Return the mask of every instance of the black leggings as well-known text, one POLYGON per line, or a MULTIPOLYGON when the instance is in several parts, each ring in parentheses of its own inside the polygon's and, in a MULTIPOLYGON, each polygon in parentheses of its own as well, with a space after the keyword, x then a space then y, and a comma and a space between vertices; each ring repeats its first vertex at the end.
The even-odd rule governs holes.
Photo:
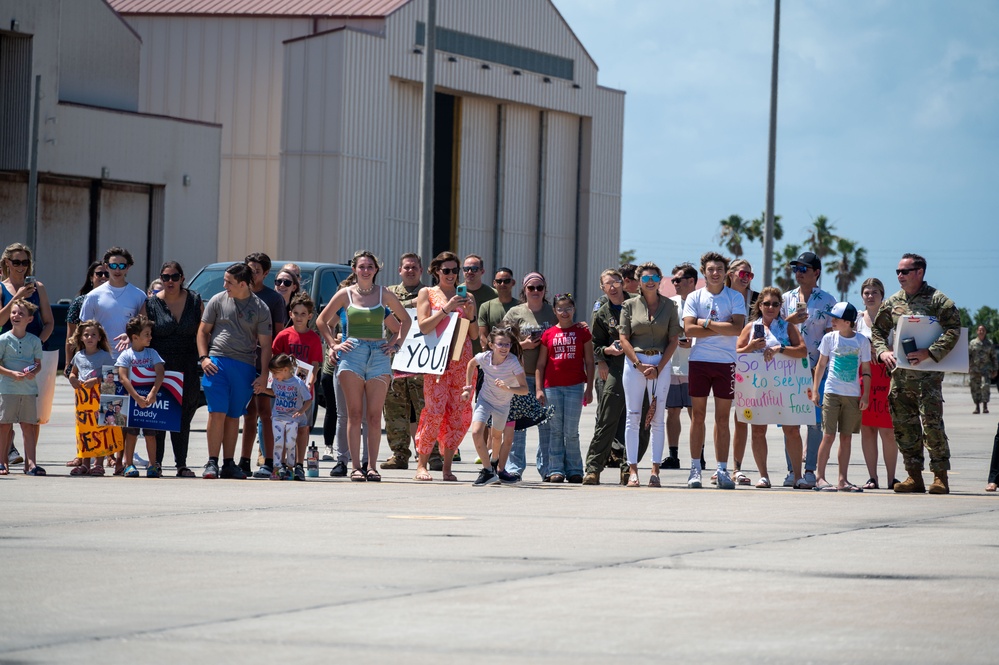
POLYGON ((337 409, 335 393, 335 381, 334 374, 330 373, 322 372, 320 376, 320 380, 324 395, 325 405, 325 413, 323 423, 323 434, 324 442, 327 447, 331 447, 335 450, 337 446, 336 441, 336 433, 338 413, 337 409))
MULTIPOLYGON (((191 425, 194 416, 198 408, 200 393, 200 378, 197 370, 192 369, 184 372, 184 390, 181 419, 181 429, 177 432, 170 432, 173 451, 177 468, 187 466, 187 462, 191 425)), ((156 462, 162 466, 165 450, 165 441, 167 432, 159 430, 156 434, 156 462)))

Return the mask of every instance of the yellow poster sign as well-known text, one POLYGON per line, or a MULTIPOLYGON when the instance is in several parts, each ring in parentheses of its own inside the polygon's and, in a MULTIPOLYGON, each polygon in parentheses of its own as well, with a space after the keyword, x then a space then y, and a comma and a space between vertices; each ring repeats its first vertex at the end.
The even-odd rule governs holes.
POLYGON ((76 391, 76 422, 77 456, 83 458, 89 458, 107 456, 123 450, 124 440, 122 428, 105 424, 108 420, 101 409, 101 397, 99 386, 94 386, 90 388, 81 388, 76 391))

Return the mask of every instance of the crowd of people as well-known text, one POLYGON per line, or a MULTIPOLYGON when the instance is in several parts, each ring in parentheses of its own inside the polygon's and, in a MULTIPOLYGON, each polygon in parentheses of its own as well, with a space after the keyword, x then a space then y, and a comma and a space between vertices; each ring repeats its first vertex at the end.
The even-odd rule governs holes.
MULTIPOLYGON (((822 264, 811 251, 790 263, 797 286, 786 292, 769 285, 755 292, 751 263, 710 252, 669 272, 676 296, 663 296, 663 270, 652 262, 606 269, 600 276, 601 296, 586 322, 572 293, 550 294, 546 277, 536 270, 523 275, 518 300, 513 270, 499 266, 488 286, 483 258, 442 252, 429 262, 425 287, 422 257, 410 252, 399 258, 397 285, 377 284, 383 265, 373 253, 359 250, 350 261, 352 273, 320 312, 304 290, 299 266, 289 263, 276 272, 273 290, 263 283, 273 267, 267 254, 255 253, 225 269, 222 291, 206 301, 185 286, 184 269, 168 260, 146 292, 127 281, 134 260, 127 248, 113 247, 92 265, 67 315, 66 374, 74 389, 95 389, 105 381, 117 382, 137 407, 150 408, 167 370, 184 375, 180 428, 170 434, 177 477, 196 477, 188 462, 191 423, 203 391, 208 410, 206 478, 304 479, 316 382, 320 382, 327 404, 323 433, 330 475, 358 482, 380 482, 378 459, 383 425, 391 452, 380 469, 407 469, 416 449, 416 481, 457 481, 452 465, 469 430, 481 468, 474 484, 518 483, 526 473, 526 431, 537 427, 536 469, 542 482, 599 485, 604 469, 619 468, 621 485, 661 487, 660 469, 679 469, 683 411, 687 411, 690 466, 686 486, 702 488, 709 398, 713 403, 712 441, 716 466, 709 482, 722 490, 753 483, 742 469, 748 442, 759 474, 756 488, 771 489, 766 424, 746 424, 734 411, 737 355, 757 353, 768 362, 778 353, 807 362, 813 378, 808 394, 816 409, 815 424, 778 423, 785 443, 786 488, 855 492, 880 488, 877 440, 881 437, 885 487, 899 493, 949 493, 950 450, 942 418, 942 373, 916 370, 921 362, 942 360, 957 344, 961 325, 955 303, 925 281, 926 260, 917 254, 904 253, 896 271, 901 290, 887 298, 883 282, 871 277, 862 285, 862 310, 820 289, 822 264), (412 374, 393 369, 392 361, 414 326, 420 335, 439 333, 454 318, 454 348, 440 374, 412 374), (944 332, 924 348, 906 345, 901 367, 892 338, 900 317, 929 314, 944 332), (859 486, 848 479, 852 435, 859 433, 869 479, 859 486), (585 454, 578 436, 582 407, 597 401, 594 432, 585 454), (139 367, 154 377, 150 391, 141 394, 129 379, 139 367), (872 390, 887 390, 889 409, 869 409, 872 390), (827 477, 827 464, 838 439, 838 474, 827 477), (638 468, 651 442, 651 463, 645 484, 638 468), (895 478, 899 452, 907 478, 895 478), (924 484, 925 457, 934 481, 924 484)), ((45 286, 34 277, 31 249, 17 242, 3 250, 0 361, 0 476, 22 462, 28 475, 46 475, 36 458, 39 428, 52 408, 45 376, 55 374, 45 347, 55 325, 45 286), (12 447, 15 424, 22 433, 24 454, 12 447)), ((122 451, 103 457, 80 456, 69 462, 72 475, 120 475, 162 476, 166 431, 124 427, 122 451), (139 433, 145 438, 147 461, 134 451, 139 433)), ((999 369, 995 350, 980 327, 970 349, 975 413, 988 412, 989 383, 999 369)), ((994 492, 999 475, 999 431, 987 489, 994 492)))

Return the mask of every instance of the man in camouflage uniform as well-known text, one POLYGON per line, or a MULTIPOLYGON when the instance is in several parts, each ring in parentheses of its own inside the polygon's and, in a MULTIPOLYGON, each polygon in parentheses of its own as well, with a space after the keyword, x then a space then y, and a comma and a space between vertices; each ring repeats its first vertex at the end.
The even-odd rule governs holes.
MULTIPOLYGON (((424 406, 422 373, 413 375, 393 372, 393 380, 386 397, 383 410, 385 421, 386 436, 393 455, 379 465, 383 469, 408 469, 408 461, 411 455, 410 440, 415 435, 418 418, 424 406)), ((422 263, 420 257, 414 253, 405 253, 400 259, 399 272, 402 282, 388 288, 406 308, 416 308, 418 292, 421 288, 422 263)), ((435 445, 433 457, 439 458, 439 453, 435 445)))
POLYGON ((984 413, 989 414, 988 405, 991 388, 991 383, 999 371, 999 362, 993 342, 987 338, 987 329, 981 325, 977 329, 977 337, 969 343, 969 368, 972 398, 975 404, 974 414, 980 413, 980 404, 983 408, 984 413))
POLYGON ((954 303, 947 296, 924 281, 926 260, 917 254, 905 253, 896 270, 902 289, 884 301, 872 326, 872 344, 879 358, 892 373, 889 402, 896 440, 909 476, 905 481, 895 484, 893 490, 899 493, 927 492, 922 476, 924 463, 923 446, 928 450, 931 468, 935 478, 928 491, 933 494, 949 494, 948 476, 950 452, 943 421, 942 372, 909 370, 897 368, 895 356, 887 341, 900 318, 910 315, 923 315, 936 317, 944 332, 930 346, 907 354, 908 363, 916 367, 927 359, 939 362, 952 350, 958 341, 961 329, 960 315, 954 303))
MULTIPOLYGON (((611 463, 611 450, 615 440, 620 441, 624 440, 625 402, 622 379, 625 358, 622 349, 614 343, 619 339, 618 326, 621 307, 627 295, 623 288, 623 277, 618 270, 605 270, 601 275, 601 288, 608 300, 594 312, 591 324, 595 359, 599 376, 604 382, 604 387, 598 401, 596 427, 587 453, 585 474, 582 485, 598 485, 601 471, 611 463)), ((649 441, 649 429, 640 427, 639 440, 639 457, 643 456, 649 441)), ((621 483, 626 484, 628 477, 628 466, 625 458, 620 458, 621 483)), ((643 406, 642 423, 645 418, 648 407, 647 396, 643 406)))

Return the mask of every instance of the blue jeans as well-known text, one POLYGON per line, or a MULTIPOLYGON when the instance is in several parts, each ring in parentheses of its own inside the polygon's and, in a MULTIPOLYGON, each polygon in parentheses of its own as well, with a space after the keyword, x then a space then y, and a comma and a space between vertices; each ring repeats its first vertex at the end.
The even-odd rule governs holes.
MULTIPOLYGON (((508 473, 522 474, 526 467, 526 430, 515 432, 514 439, 506 467, 508 473)), ((548 423, 538 425, 539 441, 536 463, 539 472, 543 479, 547 474, 547 469, 544 465, 547 461, 550 436, 550 427, 548 423)), ((526 376, 529 394, 536 394, 536 384, 533 375, 526 376)))
POLYGON ((581 456, 579 438, 579 423, 581 415, 584 384, 578 384, 571 386, 564 386, 545 388, 546 401, 554 407, 554 414, 550 421, 550 435, 547 464, 548 476, 557 473, 570 477, 583 475, 583 464, 581 456))

